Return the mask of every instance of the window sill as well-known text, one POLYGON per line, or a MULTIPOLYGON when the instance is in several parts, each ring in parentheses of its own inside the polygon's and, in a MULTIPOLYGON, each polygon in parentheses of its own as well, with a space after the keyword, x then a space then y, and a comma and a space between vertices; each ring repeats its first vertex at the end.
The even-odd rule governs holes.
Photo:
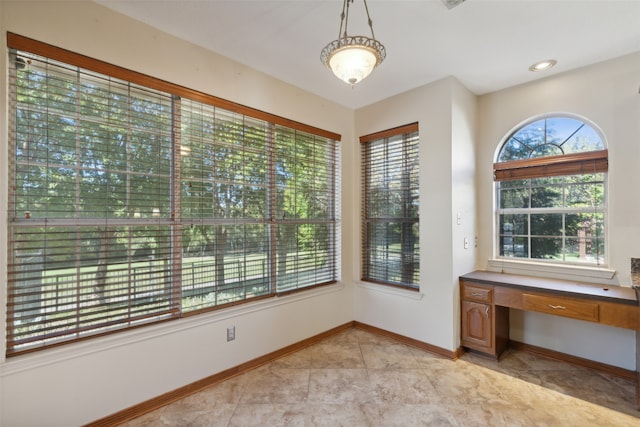
POLYGON ((423 293, 419 291, 404 289, 398 287, 381 285, 369 282, 357 282, 357 287, 364 289, 393 295, 416 300, 422 300, 423 297, 423 293))
POLYGON ((273 309, 278 306, 345 290, 345 284, 340 281, 336 283, 311 289, 306 292, 300 292, 293 294, 250 302, 215 311, 194 316, 190 316, 157 324, 94 338, 50 348, 0 360, 0 378, 37 368, 62 362, 68 360, 86 356, 133 344, 167 335, 178 333, 182 331, 222 322, 232 318, 259 311, 273 309))
POLYGON ((562 265, 539 262, 521 261, 506 259, 488 259, 488 270, 493 271, 515 274, 547 276, 545 277, 571 279, 592 282, 612 281, 617 271, 607 268, 601 267, 570 265, 562 265))

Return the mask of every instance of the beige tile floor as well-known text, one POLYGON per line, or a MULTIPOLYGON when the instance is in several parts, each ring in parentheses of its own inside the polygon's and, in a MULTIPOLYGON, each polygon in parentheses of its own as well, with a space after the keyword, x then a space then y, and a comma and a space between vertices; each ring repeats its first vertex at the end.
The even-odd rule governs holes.
POLYGON ((431 426, 640 426, 640 413, 634 407, 634 382, 520 351, 508 350, 499 363, 469 352, 455 362, 362 330, 350 329, 305 349, 233 378, 124 424, 130 427, 155 426, 431 426))

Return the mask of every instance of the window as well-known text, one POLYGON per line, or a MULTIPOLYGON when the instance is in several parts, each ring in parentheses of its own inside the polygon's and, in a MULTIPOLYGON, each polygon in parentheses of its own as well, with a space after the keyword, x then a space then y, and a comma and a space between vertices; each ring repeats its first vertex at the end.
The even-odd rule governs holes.
POLYGON ((419 170, 418 151, 419 147, 418 128, 417 123, 361 137, 362 179, 362 280, 404 287, 417 290, 419 286, 419 170))
POLYGON ((339 135, 270 115, 8 33, 10 52, 10 109, 9 162, 10 166, 7 334, 7 356, 115 331, 176 318, 256 299, 335 282, 338 275, 338 145, 339 135))
POLYGON ((494 168, 494 175, 496 183, 497 238, 498 256, 506 258, 514 258, 572 264, 601 265, 605 263, 606 248, 605 233, 607 153, 602 135, 583 120, 569 116, 547 116, 529 122, 509 135, 501 147, 494 168))

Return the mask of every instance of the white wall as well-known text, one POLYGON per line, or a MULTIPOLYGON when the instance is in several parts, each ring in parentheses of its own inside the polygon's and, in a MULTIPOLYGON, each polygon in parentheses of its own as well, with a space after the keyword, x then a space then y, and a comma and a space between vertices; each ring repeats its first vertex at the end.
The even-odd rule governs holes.
MULTIPOLYGON (((459 317, 458 276, 472 270, 475 264, 475 250, 473 242, 475 234, 475 183, 474 137, 476 106, 475 97, 452 77, 442 80, 363 108, 356 112, 356 135, 364 135, 417 121, 419 125, 420 149, 420 293, 404 291, 358 282, 355 291, 355 320, 372 325, 452 351, 459 347, 459 317), (469 250, 463 247, 464 236, 470 240, 469 250), (461 213, 461 225, 457 224, 457 212, 461 213)), ((355 238, 359 239, 359 233, 353 232, 355 238)), ((359 260, 359 252, 353 259, 359 260)))
MULTIPOLYGON (((339 284, 289 296, 247 304, 218 312, 188 318, 4 360, 4 336, 0 351, 0 426, 72 426, 89 422, 353 320, 352 285, 339 284), (226 327, 235 324, 237 337, 234 342, 226 343, 226 327)), ((87 1, 2 1, 0 5, 1 23, 0 58, 1 102, 0 109, 0 199, 0 224, 6 224, 7 200, 7 160, 6 31, 10 31, 194 89, 307 124, 342 134, 344 141, 353 140, 353 112, 280 81, 184 42, 87 1)), ((0 301, 5 308, 6 282, 6 226, 0 228, 0 301)), ((348 258, 342 261, 344 277, 354 276, 352 263, 348 258)), ((353 217, 344 214, 343 230, 358 228, 353 217)), ((7 326, 3 308, 0 329, 3 334, 7 326)), ((345 150, 344 165, 352 161, 349 150, 345 150)))
MULTIPOLYGON (((459 315, 458 276, 475 268, 485 268, 492 255, 493 201, 491 166, 497 144, 511 128, 531 116, 553 111, 566 111, 583 115, 600 125, 608 139, 610 152, 609 209, 610 267, 619 272, 614 281, 629 285, 629 257, 640 257, 637 241, 640 236, 640 200, 635 191, 640 178, 639 158, 640 114, 640 54, 633 55, 519 87, 476 98, 453 78, 444 79, 354 112, 112 12, 86 0, 65 2, 7 1, 0 1, 0 141, 0 147, 6 147, 7 119, 5 31, 10 31, 242 104, 342 134, 342 283, 334 286, 265 301, 13 358, 0 360, 0 425, 76 425, 88 422, 355 319, 452 351, 459 347, 459 315), (360 237, 360 157, 358 136, 417 121, 420 129, 420 215, 421 277, 419 294, 359 282, 360 237), (238 339, 228 344, 225 339, 226 326, 236 325, 238 339), (469 239, 470 249, 463 248, 464 237, 469 239), (473 247, 478 235, 479 248, 473 247)), ((512 312, 512 338, 633 370, 635 338, 632 332, 576 321, 512 312)), ((7 201, 7 149, 0 149, 0 223, 6 223, 7 201)), ((5 307, 6 281, 6 227, 0 227, 0 306, 5 307)), ((5 311, 0 310, 0 330, 5 331, 5 311)), ((0 354, 4 356, 4 343, 1 339, 0 354)))
MULTIPOLYGON (((640 96, 638 92, 640 84, 640 52, 609 61, 480 97, 479 102, 479 122, 477 168, 479 251, 479 269, 487 268, 487 261, 493 255, 494 233, 492 165, 497 147, 506 134, 517 125, 531 117, 552 112, 567 112, 580 115, 594 122, 604 133, 607 139, 609 154, 607 230, 609 269, 616 272, 610 283, 630 286, 630 257, 640 257, 640 198, 637 193, 640 180, 640 96)), ((512 310, 511 338, 531 344, 629 369, 635 369, 635 334, 630 331, 545 315, 512 310)), ((580 271, 555 272, 552 276, 586 281, 599 279, 581 275, 580 271)), ((535 268, 528 273, 537 273, 535 268)))

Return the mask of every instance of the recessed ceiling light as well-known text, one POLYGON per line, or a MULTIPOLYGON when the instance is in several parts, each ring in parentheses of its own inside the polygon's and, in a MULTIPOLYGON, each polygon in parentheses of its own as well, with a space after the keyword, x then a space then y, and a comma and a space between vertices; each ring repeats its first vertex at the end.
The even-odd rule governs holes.
POLYGON ((529 70, 535 72, 548 70, 558 63, 555 59, 549 59, 547 60, 541 61, 534 64, 529 67, 529 70))

